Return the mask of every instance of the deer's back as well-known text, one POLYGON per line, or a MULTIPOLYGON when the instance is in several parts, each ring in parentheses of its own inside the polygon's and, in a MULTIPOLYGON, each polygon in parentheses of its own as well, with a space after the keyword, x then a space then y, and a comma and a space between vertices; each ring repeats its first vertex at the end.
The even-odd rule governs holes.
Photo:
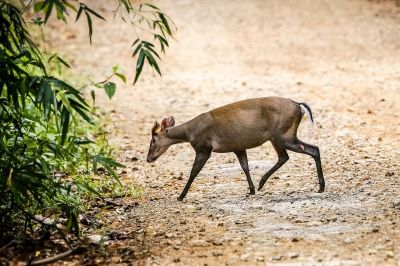
POLYGON ((299 109, 298 105, 291 100, 277 97, 267 97, 265 98, 257 98, 245 100, 233 103, 217 108, 199 116, 196 123, 199 127, 198 133, 198 138, 210 145, 215 152, 228 152, 252 148, 258 146, 290 129, 293 123, 293 119, 298 113, 299 109))

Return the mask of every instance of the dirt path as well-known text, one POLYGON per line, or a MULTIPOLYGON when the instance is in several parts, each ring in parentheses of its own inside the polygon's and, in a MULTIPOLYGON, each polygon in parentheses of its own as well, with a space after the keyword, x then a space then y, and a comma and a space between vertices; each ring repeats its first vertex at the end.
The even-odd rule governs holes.
MULTIPOLYGON (((114 142, 121 146, 121 158, 128 166, 121 178, 124 183, 143 186, 146 192, 138 205, 122 215, 110 212, 102 218, 111 225, 104 234, 116 229, 134 237, 116 241, 110 240, 107 248, 109 255, 96 260, 108 263, 123 263, 135 259, 135 263, 149 265, 361 265, 398 265, 400 260, 400 185, 399 181, 400 167, 400 12, 391 2, 349 1, 302 1, 286 0, 235 1, 184 0, 180 1, 162 1, 160 5, 175 21, 178 27, 177 40, 168 51, 162 66, 164 74, 163 79, 153 79, 147 73, 135 88, 122 84, 114 99, 108 103, 114 129, 111 134, 114 142), (270 179, 264 189, 248 198, 246 181, 234 154, 214 154, 194 183, 184 203, 175 200, 185 185, 195 154, 187 143, 172 148, 154 164, 145 163, 152 123, 172 113, 178 124, 215 107, 245 98, 278 95, 309 103, 315 115, 314 134, 304 122, 299 134, 301 138, 320 147, 327 186, 326 193, 318 194, 315 165, 310 157, 290 153, 291 160, 270 179)), ((94 76, 103 77, 110 66, 118 62, 127 69, 134 69, 128 48, 135 36, 125 24, 116 21, 96 26, 93 48, 89 48, 85 30, 75 35, 68 29, 54 42, 67 54, 72 54, 79 69, 94 76)), ((252 176, 255 183, 277 161, 271 145, 267 143, 261 147, 248 151, 252 176)))

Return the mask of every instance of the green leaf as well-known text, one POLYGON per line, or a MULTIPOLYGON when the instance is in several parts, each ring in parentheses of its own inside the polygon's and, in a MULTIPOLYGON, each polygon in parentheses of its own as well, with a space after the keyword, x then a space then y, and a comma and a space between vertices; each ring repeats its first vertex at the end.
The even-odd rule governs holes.
POLYGON ((140 39, 136 39, 131 46, 133 47, 134 46, 140 41, 140 39))
POLYGON ((46 2, 45 13, 45 20, 44 22, 46 23, 51 14, 53 8, 53 4, 54 4, 52 0, 48 0, 50 1, 46 2))
POLYGON ((116 84, 112 82, 107 82, 103 87, 108 97, 111 99, 115 93, 116 89, 116 84))
POLYGON ((166 29, 168 34, 169 34, 171 37, 172 33, 167 20, 164 14, 159 12, 159 14, 158 12, 160 18, 164 25, 166 29))
POLYGON ((143 40, 142 43, 142 45, 143 43, 146 48, 150 46, 150 47, 154 47, 155 46, 151 43, 143 40))
POLYGON ((121 79, 124 83, 126 83, 126 79, 125 75, 124 75, 121 73, 115 73, 115 75, 121 79))
POLYGON ((70 113, 66 107, 64 107, 61 114, 61 126, 62 130, 61 139, 61 145, 64 145, 67 135, 69 127, 70 115, 70 113))
POLYGON ((153 53, 155 55, 160 59, 161 59, 157 52, 152 48, 151 47, 147 47, 149 51, 153 53))
POLYGON ((122 164, 117 162, 111 158, 105 157, 101 155, 97 155, 95 156, 94 156, 92 161, 94 174, 95 173, 97 173, 97 163, 99 163, 105 167, 110 175, 121 185, 120 181, 118 177, 113 169, 115 167, 124 167, 126 166, 122 164))
POLYGON ((75 22, 79 19, 80 15, 81 15, 84 8, 84 5, 81 4, 77 13, 77 16, 75 22))
POLYGON ((89 185, 89 183, 78 183, 74 182, 76 186, 77 186, 84 189, 85 190, 92 194, 94 194, 100 198, 103 199, 103 197, 99 192, 89 185))
POLYGON ((87 18, 88 26, 89 30, 89 34, 90 44, 92 43, 92 32, 93 34, 92 25, 92 21, 90 16, 88 12, 87 13, 85 9, 85 14, 87 18))
POLYGON ((65 7, 63 6, 61 6, 57 4, 56 7, 56 11, 57 17, 59 20, 63 20, 66 24, 66 19, 64 15, 65 7))
POLYGON ((89 8, 89 7, 85 5, 85 11, 87 11, 94 15, 95 16, 103 20, 107 20, 106 19, 97 13, 93 10, 89 8))
POLYGON ((142 46, 143 45, 139 44, 134 51, 133 55, 131 56, 133 57, 137 56, 136 55, 142 47, 142 46))
POLYGON ((158 72, 160 76, 162 75, 158 65, 154 58, 151 54, 151 53, 146 50, 145 51, 146 57, 150 65, 158 72))
POLYGON ((144 63, 145 54, 144 49, 140 49, 142 50, 140 51, 136 66, 136 72, 134 82, 133 84, 135 84, 137 81, 142 71, 142 70, 144 63))
POLYGON ((39 1, 35 3, 34 8, 34 12, 37 13, 43 9, 45 5, 45 1, 39 1))
POLYGON ((151 4, 147 3, 143 3, 143 5, 145 5, 157 10, 161 10, 159 8, 151 4))
POLYGON ((62 0, 62 4, 65 5, 65 6, 70 8, 76 12, 77 12, 77 11, 76 7, 71 4, 66 0, 62 0))
POLYGON ((56 56, 57 60, 61 63, 68 68, 70 68, 70 65, 60 57, 58 56, 56 56))
POLYGON ((95 97, 95 91, 93 90, 91 90, 91 93, 90 91, 92 99, 95 104, 96 95, 95 97))

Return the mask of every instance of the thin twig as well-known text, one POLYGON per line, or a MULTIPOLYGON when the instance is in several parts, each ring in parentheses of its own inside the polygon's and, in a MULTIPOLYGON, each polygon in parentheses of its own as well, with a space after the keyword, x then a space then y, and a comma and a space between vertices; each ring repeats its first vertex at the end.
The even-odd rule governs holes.
POLYGON ((16 240, 13 240, 11 241, 0 249, 0 252, 4 250, 16 242, 16 240))
POLYGON ((59 254, 52 257, 47 258, 39 260, 33 261, 30 263, 27 264, 29 265, 39 265, 51 263, 59 260, 72 255, 79 254, 85 251, 85 247, 77 247, 64 252, 59 254))

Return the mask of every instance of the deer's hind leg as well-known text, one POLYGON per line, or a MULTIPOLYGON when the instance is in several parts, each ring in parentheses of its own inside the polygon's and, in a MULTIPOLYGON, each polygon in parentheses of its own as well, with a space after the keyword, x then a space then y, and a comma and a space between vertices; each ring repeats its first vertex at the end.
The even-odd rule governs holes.
POLYGON ((292 141, 285 142, 284 144, 286 149, 296 152, 310 155, 314 160, 316 164, 318 178, 319 184, 319 188, 318 192, 320 193, 324 191, 325 187, 325 183, 322 168, 320 156, 320 152, 318 147, 307 143, 303 142, 296 138, 292 141))

